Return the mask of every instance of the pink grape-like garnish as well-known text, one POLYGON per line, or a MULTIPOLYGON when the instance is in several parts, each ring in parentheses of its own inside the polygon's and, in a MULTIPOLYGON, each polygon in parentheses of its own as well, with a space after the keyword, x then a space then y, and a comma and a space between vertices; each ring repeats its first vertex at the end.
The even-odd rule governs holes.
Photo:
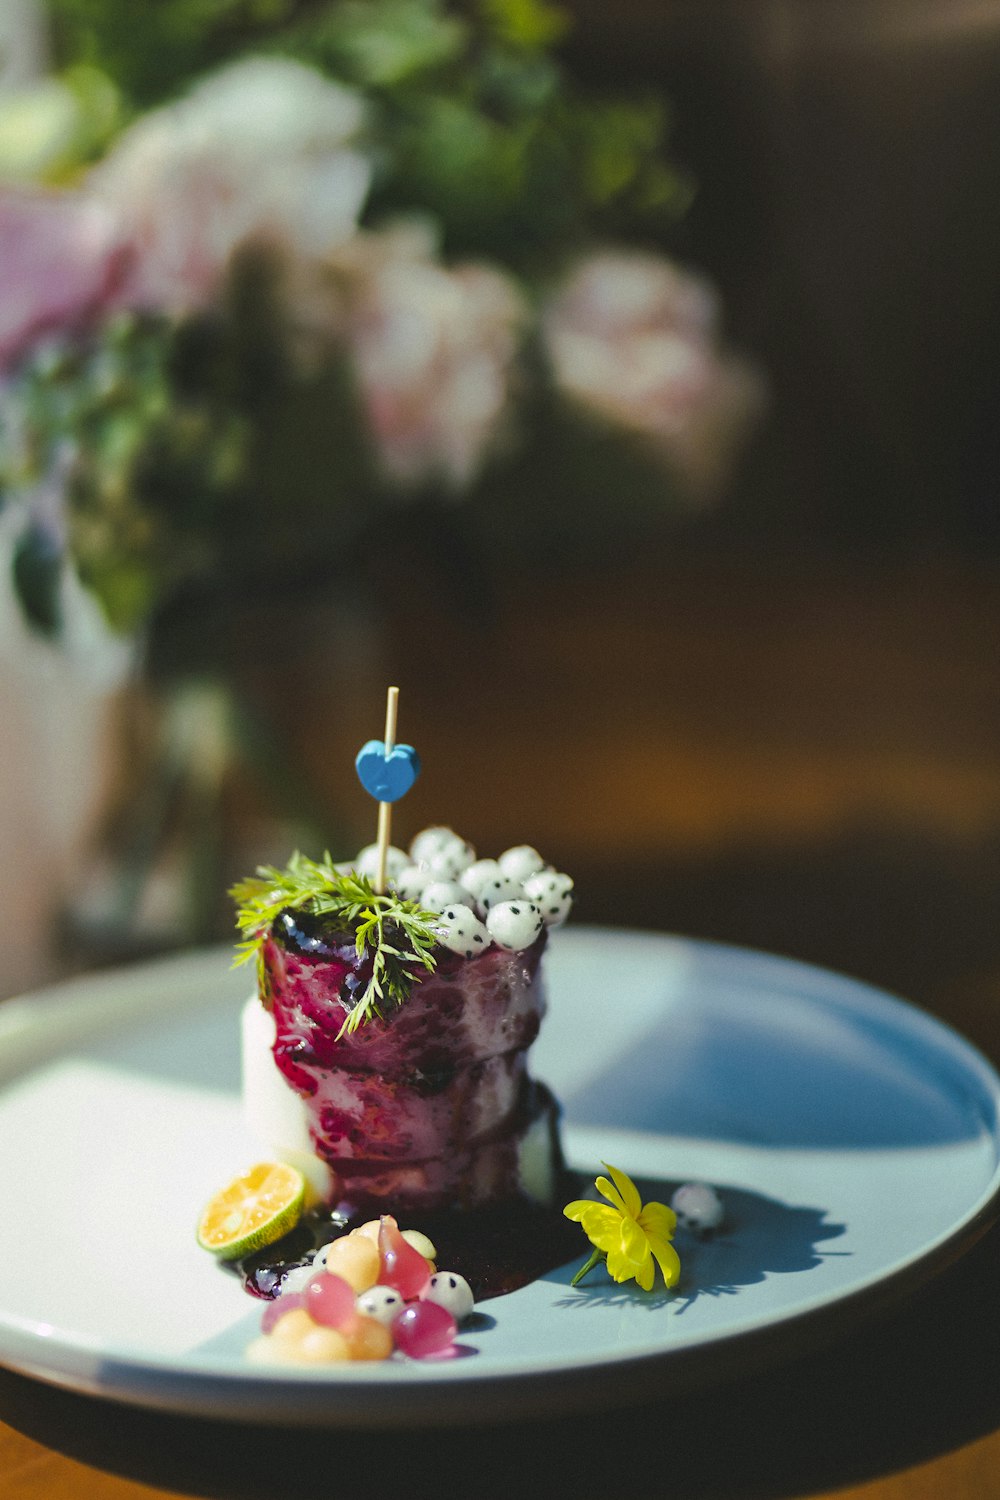
POLYGON ((356 1319, 355 1292, 347 1281, 337 1275, 324 1271, 308 1282, 303 1295, 303 1304, 315 1322, 324 1326, 342 1330, 349 1326, 356 1319))
POLYGON ((261 1328, 264 1334, 271 1333, 277 1322, 287 1313, 296 1308, 304 1306, 305 1300, 303 1293, 291 1292, 280 1296, 269 1302, 262 1315, 261 1328))
POLYGON ((405 1240, 394 1220, 389 1216, 383 1216, 379 1229, 378 1244, 380 1259, 379 1284, 392 1287, 408 1301, 419 1297, 429 1282, 431 1271, 427 1260, 405 1240))
POLYGON ((457 1322, 446 1309, 435 1303, 424 1301, 407 1306, 393 1321, 391 1329, 396 1348, 414 1360, 441 1354, 452 1345, 457 1332, 457 1322))

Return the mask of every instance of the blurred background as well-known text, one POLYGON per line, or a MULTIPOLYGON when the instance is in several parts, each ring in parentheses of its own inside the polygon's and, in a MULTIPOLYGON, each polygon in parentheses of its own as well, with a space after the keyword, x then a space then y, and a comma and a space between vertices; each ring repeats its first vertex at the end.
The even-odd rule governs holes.
POLYGON ((570 0, 307 0, 160 0, 137 27, 130 0, 7 0, 0 77, 0 765, 0 996, 70 971, 229 935, 228 883, 296 846, 346 857, 374 836, 372 809, 352 773, 355 749, 381 729, 386 684, 401 685, 400 736, 419 747, 425 774, 395 816, 398 842, 429 822, 450 822, 485 855, 526 840, 577 878, 577 920, 664 929, 768 948, 852 972, 928 1005, 998 1052, 1000 795, 998 683, 998 350, 1000 2, 916 0, 570 0))

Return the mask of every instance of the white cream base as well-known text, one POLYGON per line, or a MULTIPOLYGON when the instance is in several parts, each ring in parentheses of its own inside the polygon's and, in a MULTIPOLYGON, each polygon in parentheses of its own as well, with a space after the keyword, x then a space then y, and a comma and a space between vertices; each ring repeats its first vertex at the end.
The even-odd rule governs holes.
POLYGON ((520 1187, 527 1196, 544 1205, 552 1204, 556 1190, 556 1164, 554 1159, 551 1121, 547 1113, 533 1122, 524 1135, 519 1146, 518 1169, 520 1187))
POLYGON ((313 1152, 305 1103, 286 1081, 275 1064, 272 1050, 276 1034, 275 1021, 255 994, 245 1002, 241 1015, 242 1103, 245 1123, 263 1149, 272 1157, 297 1168, 306 1178, 308 1204, 329 1201, 335 1190, 334 1179, 329 1167, 313 1152))

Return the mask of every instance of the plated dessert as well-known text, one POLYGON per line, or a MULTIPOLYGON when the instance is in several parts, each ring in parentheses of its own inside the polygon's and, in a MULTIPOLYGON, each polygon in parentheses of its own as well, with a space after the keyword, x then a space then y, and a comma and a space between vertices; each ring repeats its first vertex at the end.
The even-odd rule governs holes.
POLYGON ((212 1199, 199 1225, 199 1242, 241 1273, 248 1291, 272 1302, 253 1356, 268 1363, 440 1355, 477 1300, 520 1287, 579 1254, 578 1221, 615 1280, 619 1269, 651 1285, 654 1254, 667 1280, 676 1279, 676 1256, 668 1242, 676 1216, 662 1204, 644 1207, 623 1173, 597 1182, 611 1206, 577 1201, 562 1209, 571 1187, 560 1148, 557 1101, 529 1071, 528 1056, 545 1014, 544 956, 550 933, 567 921, 573 901, 573 881, 526 844, 485 859, 449 827, 426 827, 404 850, 389 843, 391 802, 404 795, 420 768, 413 747, 395 745, 395 690, 390 690, 385 740, 364 745, 355 763, 362 783, 379 802, 379 839, 347 863, 295 854, 284 869, 265 867, 233 889, 242 941, 238 962, 254 960, 258 985, 242 1012, 243 1101, 247 1123, 269 1158, 212 1199), (624 1236, 633 1247, 623 1257, 604 1246, 624 1236))
MULTIPOLYGON (((568 918, 573 882, 526 845, 484 860, 452 830, 438 826, 419 833, 408 849, 368 847, 347 864, 295 855, 284 870, 266 868, 234 889, 243 940, 241 959, 255 959, 258 983, 242 1014, 243 1103, 248 1126, 271 1159, 210 1205, 199 1238, 241 1273, 248 1290, 302 1315, 282 1328, 308 1336, 318 1285, 334 1308, 333 1269, 375 1308, 387 1314, 399 1299, 462 1304, 514 1288, 571 1257, 577 1244, 559 1206, 565 1185, 556 1100, 528 1071, 528 1053, 546 1011, 543 958, 549 932, 568 918), (376 891, 371 871, 380 858, 387 864, 385 890, 376 891), (436 1273, 439 1254, 464 1272, 436 1273)), ((257 1350, 265 1360, 287 1354, 271 1312, 257 1350)), ((428 1335, 419 1320, 434 1316, 410 1311, 418 1321, 417 1348, 428 1335)), ((316 1334, 318 1349, 337 1343, 316 1334)))
POLYGON ((283 873, 274 871, 236 888, 243 924, 258 957, 259 987, 243 1015, 244 1098, 248 1122, 263 1146, 303 1169, 316 1194, 351 1214, 391 1209, 408 1215, 439 1210, 468 1210, 524 1195, 533 1202, 552 1202, 561 1165, 555 1100, 529 1073, 527 1058, 546 1009, 542 961, 549 930, 566 920, 572 900, 572 883, 527 846, 508 850, 497 859, 478 859, 467 842, 440 827, 418 835, 407 854, 390 847, 387 892, 378 896, 369 884, 370 849, 348 866, 295 859, 283 873))

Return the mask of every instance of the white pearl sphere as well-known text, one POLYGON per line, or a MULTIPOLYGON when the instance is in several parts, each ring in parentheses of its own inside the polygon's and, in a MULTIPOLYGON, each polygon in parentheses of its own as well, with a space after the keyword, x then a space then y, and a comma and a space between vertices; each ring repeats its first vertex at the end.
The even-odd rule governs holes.
POLYGON ((569 916, 573 902, 573 879, 564 873, 544 871, 530 876, 524 881, 524 893, 539 906, 546 925, 552 927, 561 926, 569 916))
POLYGON ((475 861, 462 871, 459 880, 465 891, 478 901, 483 888, 488 881, 495 879, 502 874, 497 860, 488 858, 475 861))
POLYGON ((462 873, 476 858, 473 847, 455 835, 449 842, 443 844, 421 861, 436 880, 457 880, 462 873))
POLYGON ((384 1285, 378 1284, 357 1295, 355 1304, 358 1312, 367 1317, 371 1318, 388 1327, 405 1306, 405 1300, 397 1289, 384 1285))
POLYGON ((473 1293, 466 1279, 458 1273, 447 1271, 440 1271, 432 1275, 421 1299, 434 1302, 446 1309, 459 1323, 470 1315, 474 1307, 473 1293))
POLYGON ((410 860, 408 863, 419 864, 429 859, 431 855, 446 844, 456 839, 457 836, 451 828, 440 826, 432 826, 421 831, 412 840, 409 847, 410 860))
POLYGON ((294 1266, 283 1274, 281 1279, 279 1296, 283 1296, 287 1294, 301 1292, 316 1275, 318 1269, 316 1264, 312 1263, 304 1266, 294 1266))
POLYGON ((499 946, 509 951, 518 952, 525 950, 536 940, 544 925, 541 913, 537 905, 523 898, 517 900, 501 902, 491 908, 486 916, 486 929, 499 946))
POLYGON ((482 887, 477 900, 480 907, 484 912, 488 912, 497 904, 524 897, 523 885, 500 873, 485 883, 482 887))
POLYGON ((463 904, 456 904, 446 908, 435 928, 438 940, 443 946, 470 959, 485 951, 491 944, 490 934, 469 907, 463 904))
POLYGON ((523 883, 526 878, 544 869, 545 862, 541 855, 532 846, 522 845, 509 848, 500 855, 498 861, 501 872, 509 878, 523 883))
POLYGON ((709 1185, 701 1183, 688 1183, 678 1188, 672 1196, 671 1205, 678 1218, 679 1223, 686 1228, 700 1232, 710 1231, 719 1227, 725 1213, 717 1191, 709 1185))
POLYGON ((431 880, 423 889, 420 896, 420 905, 431 912, 442 913, 450 906, 466 903, 468 893, 461 885, 454 881, 442 880, 431 880))
POLYGON ((425 887, 432 881, 433 877, 423 866, 415 865, 408 865, 393 881, 397 893, 403 900, 412 901, 419 900, 425 887))
MULTIPOLYGON (((360 875, 364 875, 370 878, 376 876, 378 864, 378 844, 371 844, 360 850, 353 863, 353 869, 360 875)), ((394 881, 411 862, 409 857, 403 850, 391 845, 387 848, 386 863, 386 880, 394 881)))

